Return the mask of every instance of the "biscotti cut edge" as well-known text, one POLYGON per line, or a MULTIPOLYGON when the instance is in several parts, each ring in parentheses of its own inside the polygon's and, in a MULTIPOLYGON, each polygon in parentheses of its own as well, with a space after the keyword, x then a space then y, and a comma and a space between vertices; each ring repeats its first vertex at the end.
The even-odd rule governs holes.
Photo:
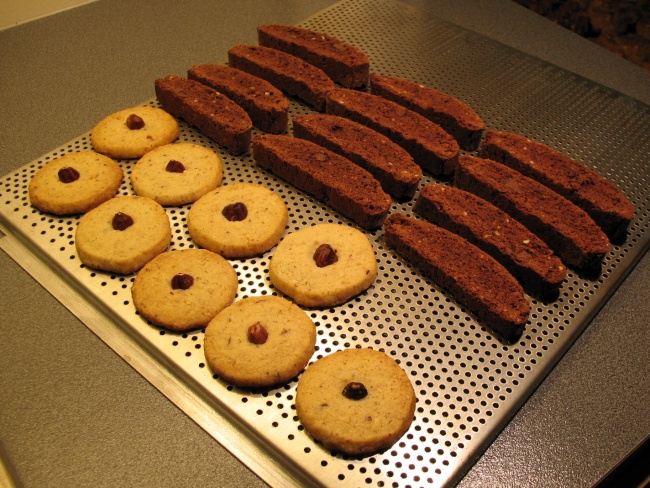
POLYGON ((609 249, 609 241, 607 237, 588 214, 568 200, 542 184, 502 164, 492 160, 469 156, 461 156, 454 180, 455 186, 475 194, 505 211, 540 237, 562 260, 567 266, 591 272, 600 269, 604 256, 609 249))
POLYGON ((400 104, 422 115, 433 122, 439 125, 447 132, 454 137, 462 149, 473 151, 477 149, 486 126, 482 118, 466 103, 456 98, 427 86, 408 80, 394 77, 371 74, 370 79, 370 89, 372 93, 400 104))
POLYGON ((155 80, 155 90, 157 99, 165 111, 175 116, 183 119, 189 124, 197 127, 200 132, 211 138, 224 147, 233 155, 240 155, 245 153, 249 150, 252 136, 252 121, 246 112, 236 103, 217 91, 196 81, 183 78, 173 75, 155 80))
POLYGON ((422 170, 405 150, 383 135, 366 126, 345 118, 333 115, 319 114, 293 116, 293 136, 311 141, 328 149, 350 160, 370 172, 381 184, 384 191, 400 200, 408 200, 413 197, 422 176, 422 170))
POLYGON ((298 27, 278 24, 270 24, 257 27, 259 45, 269 47, 286 52, 302 59, 311 64, 319 67, 336 82, 347 88, 364 88, 369 82, 369 60, 366 54, 356 47, 325 34, 298 27))
POLYGON ((480 157, 487 157, 515 169, 549 187, 574 203, 587 212, 613 242, 623 242, 635 211, 634 205, 630 201, 618 188, 595 171, 570 157, 542 143, 518 134, 503 131, 489 130, 485 134, 479 153, 480 157))
POLYGON ((392 205, 391 197, 383 191, 379 182, 368 172, 345 158, 311 142, 289 136, 267 134, 255 136, 253 140, 253 157, 256 163, 298 188, 314 196, 362 227, 369 230, 381 227, 392 205))
POLYGON ((490 256, 459 236, 428 222, 403 215, 395 212, 387 218, 384 226, 386 243, 394 249, 428 277, 438 286, 449 291, 460 305, 464 306, 487 325, 510 342, 516 340, 522 333, 530 312, 530 306, 519 283, 505 268, 490 256))
POLYGON ((343 88, 337 88, 330 91, 327 97, 326 108, 326 113, 345 117, 374 129, 403 147, 413 158, 417 164, 434 175, 449 176, 453 173, 457 164, 460 148, 456 140, 439 126, 421 115, 387 99, 367 93, 343 88))
POLYGON ((320 69, 293 55, 274 49, 262 46, 240 45, 232 47, 228 52, 229 65, 236 68, 266 80, 276 87, 289 95, 299 99, 318 111, 323 112, 325 108, 327 94, 336 86, 332 79, 320 69))
POLYGON ((222 93, 233 100, 247 112, 251 119, 254 126, 266 132, 273 133, 282 133, 287 131, 288 125, 288 118, 289 102, 282 92, 266 80, 229 66, 212 64, 203 64, 194 66, 188 70, 188 78, 198 81, 222 93))
POLYGON ((431 184, 422 187, 414 206, 414 211, 428 221, 459 235, 489 254, 502 264, 522 285, 528 294, 544 299, 555 299, 568 271, 562 262, 543 241, 523 225, 497 207, 477 196, 461 189, 440 184, 431 184))

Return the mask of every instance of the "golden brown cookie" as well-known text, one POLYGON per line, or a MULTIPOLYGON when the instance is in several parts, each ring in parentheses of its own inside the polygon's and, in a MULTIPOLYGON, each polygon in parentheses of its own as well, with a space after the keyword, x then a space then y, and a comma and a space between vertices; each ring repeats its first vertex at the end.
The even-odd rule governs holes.
POLYGON ((84 213, 115 196, 121 185, 123 177, 123 171, 117 163, 108 157, 91 151, 84 151, 65 155, 60 158, 51 161, 37 171, 29 184, 29 195, 32 205, 42 211, 58 215, 66 215, 84 213))
POLYGON ((162 109, 149 106, 140 106, 119 111, 108 116, 99 122, 91 132, 91 142, 95 151, 117 159, 132 159, 139 158, 156 147, 173 142, 179 136, 179 128, 177 120, 162 109))
POLYGON ((288 211, 282 199, 272 191, 264 186, 250 183, 238 183, 220 187, 206 194, 194 203, 188 214, 188 230, 194 242, 200 246, 229 258, 239 258, 250 257, 262 254, 270 249, 278 242, 284 231, 288 216, 288 211))
POLYGON ((345 302, 369 287, 376 279, 378 268, 373 248, 365 234, 353 227, 335 224, 318 224, 287 235, 279 244, 272 257, 269 267, 269 276, 274 286, 283 293, 291 297, 301 305, 309 307, 325 307, 334 306, 345 302))
POLYGON ((285 299, 273 296, 248 297, 223 310, 209 323, 205 333, 205 351, 206 359, 212 370, 225 380, 239 386, 250 387, 264 387, 288 382, 297 376, 307 365, 315 350, 316 332, 315 326, 309 316, 296 305, 285 299))
POLYGON ((108 200, 81 217, 75 236, 75 244, 81 262, 91 268, 122 274, 129 274, 139 269, 156 256, 166 250, 171 240, 171 231, 168 217, 162 206, 150 199, 138 196, 123 196, 108 200))
POLYGON ((188 143, 178 143, 165 145, 152 150, 143 156, 134 166, 130 176, 132 186, 135 193, 152 199, 163 205, 182 205, 194 202, 209 191, 221 185, 223 168, 221 159, 215 152, 208 148, 199 145, 188 143))
POLYGON ((233 302, 238 289, 238 279, 235 270, 223 257, 208 250, 194 249, 187 249, 162 253, 151 260, 138 272, 131 289, 134 306, 143 317, 157 325, 176 331, 184 331, 207 325, 215 315, 233 302))
POLYGON ((329 449, 354 455, 369 454, 389 448, 407 431, 413 419, 416 400, 415 393, 407 375, 396 362, 385 353, 368 349, 346 349, 321 358, 308 367, 298 382, 295 406, 301 422, 311 435, 329 449))

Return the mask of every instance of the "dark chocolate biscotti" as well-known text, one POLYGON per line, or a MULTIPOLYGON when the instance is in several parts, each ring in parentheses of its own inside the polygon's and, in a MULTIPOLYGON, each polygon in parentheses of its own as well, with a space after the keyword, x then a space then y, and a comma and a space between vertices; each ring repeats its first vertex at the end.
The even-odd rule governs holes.
POLYGON ((521 135, 503 131, 490 130, 485 133, 479 155, 505 164, 551 188, 573 202, 588 213, 612 241, 620 241, 624 239, 635 210, 633 205, 625 195, 613 184, 606 180, 596 172, 568 156, 544 144, 521 135))
POLYGON ((222 93, 239 105, 248 113, 255 127, 270 133, 281 133, 287 131, 289 102, 282 92, 266 80, 229 66, 213 64, 194 65, 188 72, 188 78, 198 81, 222 93))
POLYGON ((401 105, 381 97, 367 93, 343 88, 338 88, 329 92, 327 99, 326 112, 330 114, 342 116, 367 126, 384 135, 405 149, 419 166, 435 175, 450 175, 454 172, 460 149, 456 140, 439 126, 417 113, 401 105))
POLYGON ((461 305, 466 307, 487 325, 507 339, 513 341, 521 335, 530 312, 530 306, 519 283, 505 268, 492 257, 461 237, 431 223, 397 213, 389 216, 384 224, 386 242, 440 287, 448 290, 461 305))
POLYGON ((486 125, 482 118, 468 105, 464 102, 445 93, 412 81, 395 77, 372 74, 370 78, 370 88, 372 93, 393 101, 410 109, 422 115, 440 126, 447 132, 454 137, 462 149, 469 150, 474 150, 478 148, 480 140, 486 125))
POLYGON ((324 112, 327 94, 336 86, 332 79, 319 68, 293 55, 274 49, 262 46, 240 45, 232 48, 228 51, 229 65, 233 67, 264 79, 279 89, 291 96, 298 98, 318 111, 324 112))
POLYGON ((487 200, 504 211, 523 224, 540 237, 568 266, 580 269, 597 269, 609 247, 608 238, 588 214, 568 200, 549 188, 511 168, 492 160, 468 156, 460 156, 454 182, 456 186, 487 200))
POLYGON ((352 161, 368 171, 375 176, 387 193, 403 201, 412 198, 422 175, 422 170, 405 150, 383 135, 363 125, 339 116, 320 114, 293 116, 293 136, 311 141, 328 149, 352 161))
POLYGON ((319 67, 336 82, 347 88, 362 88, 368 84, 369 72, 369 59, 361 50, 347 43, 325 34, 298 27, 286 25, 271 24, 257 27, 259 45, 283 51, 300 58, 315 66, 319 67))
POLYGON ((302 190, 314 196, 352 220, 365 229, 373 229, 381 226, 389 212, 392 202, 390 196, 383 191, 379 182, 367 171, 345 158, 309 141, 284 135, 260 135, 253 138, 253 156, 257 164, 302 190))
POLYGON ((565 278, 567 270, 563 263, 543 241, 527 228, 512 217, 487 201, 461 189, 438 184, 431 184, 423 187, 419 194, 414 207, 415 212, 429 221, 459 235, 489 254, 502 264, 522 285, 529 294, 541 298, 555 298, 559 287, 565 278))
POLYGON ((242 108, 229 98, 213 89, 196 81, 172 75, 155 80, 155 90, 157 98, 163 109, 174 116, 182 118, 189 124, 197 127, 200 132, 213 139, 228 150, 232 155, 239 155, 248 151, 250 146, 252 130, 252 122, 249 116, 242 108))

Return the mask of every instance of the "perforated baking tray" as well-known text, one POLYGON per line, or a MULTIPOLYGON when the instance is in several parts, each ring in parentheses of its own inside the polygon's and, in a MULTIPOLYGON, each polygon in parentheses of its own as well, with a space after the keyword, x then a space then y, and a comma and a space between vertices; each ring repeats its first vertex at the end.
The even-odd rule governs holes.
MULTIPOLYGON (((38 262, 42 282, 106 342, 206 430, 271 485, 304 484, 334 486, 442 486, 456 483, 552 368, 648 248, 650 170, 646 158, 650 151, 650 110, 642 104, 575 75, 405 5, 391 0, 344 1, 300 24, 305 27, 327 33, 358 46, 370 56, 372 72, 409 78, 466 100, 485 119, 489 127, 523 133, 552 146, 589 165, 618 186, 633 202, 637 210, 625 244, 610 247, 600 276, 593 280, 570 271, 557 300, 547 303, 530 298, 532 311, 521 340, 513 344, 503 343, 468 312, 385 245, 382 230, 368 233, 379 263, 379 277, 368 291, 340 306, 324 310, 307 310, 317 327, 317 349, 313 360, 346 347, 372 347, 392 355, 409 374, 418 397, 414 421, 406 435, 388 451, 365 457, 351 457, 327 451, 304 431, 293 407, 296 381, 272 390, 240 390, 213 376, 204 362, 202 330, 181 334, 168 332, 143 321, 132 305, 130 289, 134 277, 95 272, 81 265, 73 243, 78 217, 60 218, 42 213, 30 207, 27 188, 32 175, 49 161, 71 152, 92 149, 88 132, 2 178, 0 189, 0 225, 7 236, 0 243, 5 250, 18 246, 32 257, 20 263, 38 262), (54 287, 67 286, 67 293, 55 292, 54 287), (78 297, 86 311, 79 313, 78 297)), ((224 183, 249 182, 264 184, 282 197, 290 210, 286 234, 321 222, 352 223, 334 211, 255 165, 251 156, 235 157, 182 122, 180 139, 215 149, 225 162, 224 183)), ((271 251, 257 258, 231 261, 239 276, 238 298, 277 293, 267 277, 271 251)), ((171 250, 194 247, 185 225, 189 206, 167 208, 172 228, 171 250)), ((134 161, 120 161, 126 176, 120 195, 133 194, 127 179, 134 161)), ((412 203, 394 203, 391 211, 412 214, 412 203)), ((291 115, 313 112, 302 104, 292 100, 291 115)), ((438 181, 426 174, 421 184, 438 181)))

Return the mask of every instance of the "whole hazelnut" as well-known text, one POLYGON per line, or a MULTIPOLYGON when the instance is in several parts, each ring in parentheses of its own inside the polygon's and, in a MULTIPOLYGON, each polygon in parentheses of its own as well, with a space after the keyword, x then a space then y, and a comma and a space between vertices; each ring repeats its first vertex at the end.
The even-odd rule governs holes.
POLYGON ((325 243, 318 246, 318 247, 314 253, 313 257, 315 264, 319 267, 325 267, 335 263, 339 260, 335 250, 330 245, 325 243))
POLYGON ((113 229, 117 230, 122 231, 133 225, 134 222, 131 216, 121 212, 115 214, 112 220, 112 225, 113 229))
POLYGON ((179 273, 173 277, 171 281, 171 285, 172 289, 176 289, 187 290, 193 285, 194 281, 193 277, 191 275, 179 273))
POLYGON ((139 116, 133 113, 127 117, 126 123, 127 127, 131 130, 138 130, 144 127, 145 123, 143 119, 139 116))
POLYGON ((171 159, 166 166, 166 170, 167 172, 178 173, 182 173, 186 170, 185 169, 184 165, 179 161, 171 159))
POLYGON ((368 393, 367 390, 363 384, 359 382, 350 382, 343 389, 342 393, 346 398, 354 400, 360 400, 367 396, 368 393))
POLYGON ((62 167, 58 172, 58 176, 60 181, 64 183, 70 183, 75 181, 79 179, 80 174, 75 168, 69 167, 62 167))
POLYGON ((257 322, 248 328, 247 335, 249 342, 259 345, 263 344, 267 341, 268 337, 268 331, 264 328, 260 322, 257 322))
POLYGON ((226 206, 222 209, 222 214, 227 220, 231 221, 241 221, 245 220, 248 214, 248 210, 244 203, 240 202, 237 202, 226 206))

